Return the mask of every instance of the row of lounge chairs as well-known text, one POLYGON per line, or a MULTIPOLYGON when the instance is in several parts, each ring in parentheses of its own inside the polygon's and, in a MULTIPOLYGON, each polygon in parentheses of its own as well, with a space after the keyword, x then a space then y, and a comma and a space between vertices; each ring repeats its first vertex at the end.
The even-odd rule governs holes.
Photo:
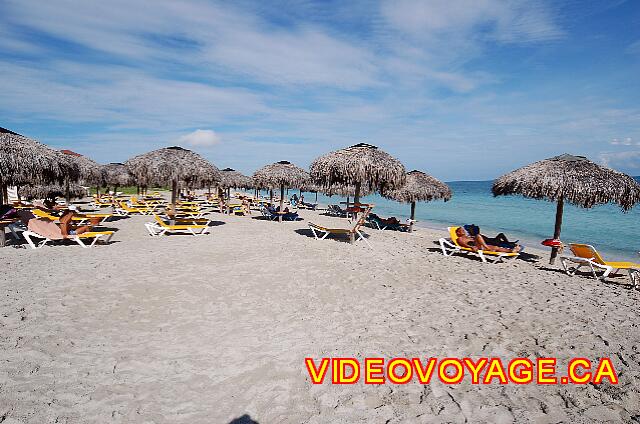
MULTIPOLYGON (((161 216, 156 212, 161 203, 143 204, 134 199, 128 203, 123 201, 119 202, 120 208, 128 214, 154 215, 154 221, 146 222, 145 226, 151 236, 156 237, 171 234, 189 234, 195 236, 208 234, 210 221, 205 218, 198 202, 182 202, 176 209, 176 214, 170 218, 161 216)), ((630 262, 606 261, 592 245, 575 243, 568 245, 573 255, 561 256, 560 260, 563 268, 568 275, 574 275, 583 267, 587 267, 594 278, 604 279, 621 271, 627 271, 634 286, 640 286, 640 264, 630 262)), ((323 240, 331 235, 347 237, 350 243, 364 241, 371 247, 361 230, 366 225, 379 230, 392 229, 403 231, 408 230, 409 224, 391 224, 371 212, 373 206, 367 206, 351 226, 344 228, 323 226, 309 222, 308 225, 316 240, 323 240)), ((474 255, 480 258, 482 262, 501 262, 519 257, 520 252, 496 252, 485 250, 475 250, 462 246, 458 241, 457 231, 459 226, 448 227, 449 237, 437 240, 443 255, 450 256, 457 254, 474 255)), ((113 235, 114 231, 92 231, 67 237, 85 248, 92 247, 99 242, 108 242, 113 235)), ((10 230, 15 235, 20 231, 30 247, 36 249, 57 241, 16 225, 10 225, 10 230)), ((101 224, 111 218, 112 214, 87 213, 74 215, 73 222, 79 225, 85 224, 90 220, 100 219, 101 224)), ((57 217, 46 211, 35 208, 31 212, 40 219, 55 221, 57 217)), ((262 206, 261 213, 270 220, 278 219, 279 215, 274 208, 262 206)), ((328 213, 334 216, 348 216, 349 212, 335 205, 330 205, 328 213)), ((284 220, 295 220, 299 218, 297 213, 293 212, 283 215, 284 220)))

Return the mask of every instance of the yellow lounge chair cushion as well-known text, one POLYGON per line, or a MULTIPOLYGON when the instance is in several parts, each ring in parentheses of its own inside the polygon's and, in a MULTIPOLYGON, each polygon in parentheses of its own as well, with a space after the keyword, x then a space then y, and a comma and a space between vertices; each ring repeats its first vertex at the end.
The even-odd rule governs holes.
POLYGON ((640 269, 640 264, 635 263, 626 261, 605 261, 596 249, 591 245, 575 243, 571 243, 570 248, 573 254, 577 257, 592 260, 597 263, 603 265, 610 266, 615 269, 628 269, 633 268, 640 269))
POLYGON ((308 224, 308 225, 320 230, 323 231, 331 233, 340 234, 348 234, 352 232, 354 230, 349 229, 339 228, 329 228, 318 225, 311 223, 308 224))
POLYGON ((604 265, 610 266, 616 269, 628 269, 633 268, 640 269, 640 264, 635 263, 631 262, 627 262, 623 261, 619 262, 613 261, 614 262, 604 261, 604 265))
POLYGON ((104 235, 110 235, 114 234, 114 231, 103 231, 99 232, 87 232, 75 235, 78 237, 81 238, 93 238, 97 236, 104 235))
POLYGON ((180 230, 197 229, 201 229, 208 228, 204 225, 190 224, 182 224, 172 225, 168 224, 157 215, 154 216, 156 220, 163 228, 167 228, 173 230, 180 230))

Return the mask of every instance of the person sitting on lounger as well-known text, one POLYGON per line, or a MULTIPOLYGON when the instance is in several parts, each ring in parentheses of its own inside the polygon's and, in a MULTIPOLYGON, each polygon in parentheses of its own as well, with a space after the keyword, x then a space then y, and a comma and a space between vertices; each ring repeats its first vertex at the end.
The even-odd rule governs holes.
POLYGON ((478 234, 474 236, 469 235, 462 226, 456 230, 457 239, 457 243, 462 247, 468 248, 475 252, 479 250, 488 251, 510 253, 514 253, 520 251, 520 246, 516 246, 512 248, 503 247, 487 243, 484 239, 482 235, 478 234))
POLYGON ((90 219, 91 225, 85 225, 78 227, 72 225, 72 220, 75 214, 74 210, 66 210, 63 214, 59 219, 60 223, 59 225, 62 233, 65 238, 71 235, 75 235, 80 234, 91 231, 93 226, 98 225, 100 221, 100 217, 93 217, 90 219))
POLYGON ((71 235, 76 235, 91 231, 93 226, 99 224, 99 218, 91 218, 91 225, 87 225, 76 227, 71 225, 72 219, 74 215, 74 211, 65 211, 59 219, 60 225, 48 220, 36 218, 30 211, 22 210, 17 212, 18 217, 27 227, 30 231, 53 240, 57 240, 67 238, 71 235))
MULTIPOLYGON (((291 220, 293 221, 298 219, 298 214, 294 212, 291 212, 288 207, 285 207, 282 215, 282 219, 285 220, 291 220)), ((279 206, 275 209, 275 213, 279 213, 280 212, 280 208, 279 206)))

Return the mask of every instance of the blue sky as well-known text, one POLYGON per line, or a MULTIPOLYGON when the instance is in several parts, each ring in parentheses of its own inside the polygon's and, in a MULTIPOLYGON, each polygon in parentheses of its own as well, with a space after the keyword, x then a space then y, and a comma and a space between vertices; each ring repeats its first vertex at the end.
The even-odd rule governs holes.
POLYGON ((232 167, 248 173, 265 164, 285 159, 306 167, 317 155, 363 141, 377 145, 401 160, 408 169, 419 169, 445 180, 488 180, 519 166, 564 152, 582 155, 635 176, 640 169, 640 1, 409 0, 383 1, 241 1, 229 2, 155 0, 141 1, 1 0, 0 5, 0 125, 60 148, 69 148, 103 163, 122 160, 159 147, 178 144, 197 151, 221 168, 232 167))

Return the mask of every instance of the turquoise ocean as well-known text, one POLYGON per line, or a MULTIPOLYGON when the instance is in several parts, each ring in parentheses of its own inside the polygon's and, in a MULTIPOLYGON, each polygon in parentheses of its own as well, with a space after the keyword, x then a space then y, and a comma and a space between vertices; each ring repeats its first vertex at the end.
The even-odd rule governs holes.
MULTIPOLYGON (((491 192, 492 181, 456 181, 447 183, 453 191, 453 198, 447 202, 437 201, 425 203, 421 202, 416 205, 416 217, 418 225, 442 230, 444 236, 447 226, 462 224, 477 224, 484 234, 503 232, 511 239, 519 239, 526 245, 538 248, 545 248, 539 244, 544 239, 552 237, 554 227, 556 204, 546 201, 527 199, 520 196, 506 196, 494 197, 491 192)), ((566 243, 577 242, 592 244, 609 260, 622 259, 640 261, 640 240, 638 228, 640 224, 640 205, 625 213, 617 206, 610 204, 585 209, 565 204, 561 240, 566 243)), ((383 217, 395 216, 404 220, 410 216, 410 205, 389 200, 377 195, 364 197, 363 202, 376 204, 374 212, 383 217)), ((330 197, 318 194, 318 202, 323 205, 334 204, 347 200, 338 196, 330 197)), ((304 193, 306 202, 315 201, 315 193, 304 193)), ((297 191, 289 190, 290 196, 297 191)))

